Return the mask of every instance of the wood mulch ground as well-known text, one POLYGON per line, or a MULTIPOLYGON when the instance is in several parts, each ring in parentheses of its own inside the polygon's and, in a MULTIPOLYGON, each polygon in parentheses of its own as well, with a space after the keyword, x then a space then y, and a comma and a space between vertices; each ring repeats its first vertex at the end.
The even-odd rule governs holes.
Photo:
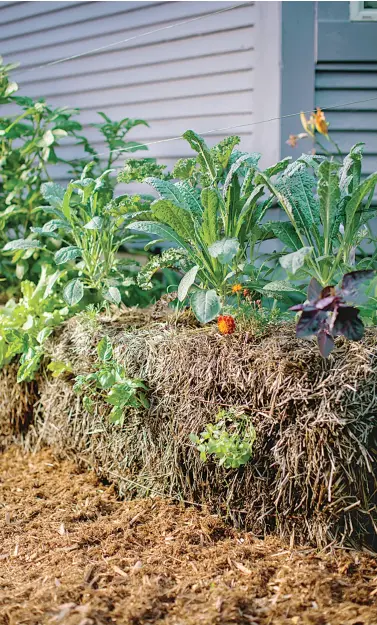
POLYGON ((112 487, 101 484, 93 473, 81 471, 70 461, 58 461, 49 449, 33 455, 25 455, 16 447, 5 452, 0 458, 0 625, 147 625, 231 625, 377 625, 377 559, 354 552, 319 553, 312 549, 291 549, 276 538, 261 540, 226 526, 219 518, 193 506, 187 507, 159 499, 119 501, 112 487))

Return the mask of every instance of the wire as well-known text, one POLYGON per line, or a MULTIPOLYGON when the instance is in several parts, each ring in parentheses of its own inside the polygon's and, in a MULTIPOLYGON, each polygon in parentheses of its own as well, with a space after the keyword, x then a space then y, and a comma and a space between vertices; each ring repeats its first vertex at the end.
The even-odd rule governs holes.
POLYGON ((24 74, 66 62, 109 49, 118 45, 125 43, 166 30, 171 29, 190 23, 197 21, 219 14, 239 8, 251 5, 251 2, 244 2, 236 5, 232 6, 192 18, 166 26, 165 26, 136 35, 130 37, 116 42, 80 53, 49 62, 38 66, 23 70, 22 69, 13 73, 13 75, 17 75, 24 74))
MULTIPOLYGON (((228 126, 212 129, 198 133, 202 136, 224 131, 259 125, 288 118, 294 117, 300 115, 301 111, 300 112, 292 113, 281 116, 243 124, 228 126)), ((323 111, 329 111, 335 109, 353 105, 377 100, 377 96, 371 98, 349 102, 322 108, 323 111)), ((183 139, 182 135, 180 135, 140 144, 138 144, 139 148, 170 142, 183 139)), ((97 154, 96 157, 106 156, 115 152, 121 153, 135 151, 135 145, 129 148, 116 149, 97 154)), ((69 162, 87 160, 91 161, 93 157, 81 158, 73 159, 69 162)), ((313 113, 313 110, 303 111, 307 115, 313 113)))

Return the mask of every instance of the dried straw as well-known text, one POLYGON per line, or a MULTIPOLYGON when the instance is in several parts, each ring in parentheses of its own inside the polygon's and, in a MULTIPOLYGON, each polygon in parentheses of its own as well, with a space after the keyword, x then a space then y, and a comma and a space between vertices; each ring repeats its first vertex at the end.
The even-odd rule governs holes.
POLYGON ((374 538, 377 518, 376 505, 376 414, 377 408, 376 331, 370 329, 362 343, 349 343, 339 340, 335 354, 323 362, 314 342, 297 340, 291 327, 285 326, 275 329, 262 339, 238 334, 221 338, 213 328, 198 329, 144 318, 137 322, 135 310, 132 316, 120 316, 115 323, 105 317, 98 327, 91 328, 78 318, 71 320, 49 346, 50 358, 70 360, 75 373, 91 370, 97 342, 107 333, 113 339, 117 359, 125 365, 130 375, 143 378, 149 387, 150 411, 129 410, 123 428, 108 424, 106 406, 98 404, 94 416, 84 412, 80 399, 72 393, 72 380, 66 377, 53 380, 46 376, 39 383, 40 398, 39 407, 25 443, 29 449, 38 449, 42 444, 54 445, 61 455, 74 457, 117 486, 122 495, 169 495, 193 502, 207 504, 234 523, 260 535, 272 532, 298 543, 309 541, 322 547, 332 543, 377 548, 374 538), (226 470, 211 462, 204 465, 189 440, 190 432, 198 432, 224 407, 243 408, 256 428, 257 439, 252 460, 241 470, 226 470))

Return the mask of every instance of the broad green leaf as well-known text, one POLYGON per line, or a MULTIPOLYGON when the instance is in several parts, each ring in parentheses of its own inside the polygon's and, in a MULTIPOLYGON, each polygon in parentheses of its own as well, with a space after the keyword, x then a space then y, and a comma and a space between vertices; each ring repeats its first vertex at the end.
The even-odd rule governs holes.
POLYGON ((181 237, 186 241, 191 241, 194 237, 195 225, 191 213, 173 203, 173 202, 166 200, 158 200, 153 203, 151 207, 153 214, 157 220, 169 226, 181 237))
POLYGON ((310 242, 312 234, 316 240, 319 238, 318 226, 320 225, 320 219, 319 204, 314 195, 315 179, 305 170, 299 171, 290 176, 284 176, 276 183, 276 187, 280 192, 289 208, 297 225, 298 230, 307 237, 310 242))
POLYGON ((191 307, 195 315, 199 322, 204 324, 209 322, 219 315, 221 308, 221 302, 215 290, 198 290, 193 293, 190 298, 191 307))
POLYGON ((113 356, 113 351, 112 344, 108 336, 104 336, 98 344, 97 347, 97 353, 100 360, 104 362, 111 360, 113 356))
POLYGON ((292 292, 290 293, 297 292, 302 293, 302 291, 298 288, 288 281, 273 281, 263 286, 263 290, 270 294, 279 293, 287 293, 292 292))
POLYGON ((42 355, 40 351, 37 351, 30 347, 25 354, 21 357, 20 361, 20 365, 18 369, 17 376, 17 383, 20 383, 24 381, 29 381, 33 379, 36 371, 38 370, 41 358, 42 355))
POLYGON ((68 372, 72 372, 72 366, 70 363, 66 363, 63 361, 51 361, 47 367, 48 370, 52 372, 52 377, 56 378, 63 373, 68 372))
POLYGON ((213 258, 217 258, 221 264, 225 264, 230 263, 239 251, 239 241, 235 238, 225 238, 215 242, 208 248, 209 253, 213 258))
POLYGON ((48 201, 51 206, 57 208, 61 208, 63 202, 65 191, 63 187, 58 184, 52 182, 42 183, 41 192, 44 199, 48 201))
POLYGON ((118 288, 114 286, 110 286, 108 289, 103 292, 103 296, 105 300, 113 304, 118 305, 121 303, 121 296, 120 292, 118 288))
POLYGON ((202 222, 202 233, 204 240, 207 245, 210 245, 217 240, 219 235, 218 230, 218 215, 219 199, 217 191, 214 189, 206 187, 201 191, 201 200, 204 207, 202 222))
POLYGON ((56 264, 58 265, 63 264, 69 261, 81 256, 81 249, 76 246, 66 246, 68 247, 62 248, 55 253, 54 258, 56 264))
POLYGON ((103 218, 99 216, 95 216, 83 227, 88 230, 102 230, 103 226, 103 218))
POLYGON ((306 259, 312 252, 314 248, 308 247, 303 247, 296 251, 286 255, 280 257, 280 263, 283 268, 290 274, 294 275, 304 264, 306 259))
POLYGON ((189 270, 182 278, 179 284, 178 289, 178 298, 182 303, 186 297, 191 286, 194 284, 198 270, 199 270, 199 266, 196 265, 189 270))
POLYGON ((73 306, 80 302, 83 297, 84 293, 84 287, 82 282, 78 279, 73 279, 66 285, 63 291, 63 297, 66 302, 69 306, 73 306))
POLYGON ((4 253, 5 251, 28 250, 39 249, 43 247, 43 245, 40 241, 27 239, 18 239, 7 242, 3 249, 4 253))
POLYGON ((291 249, 296 251, 302 247, 302 243, 292 223, 287 221, 285 222, 269 222, 265 224, 265 227, 273 232, 274 236, 281 241, 291 249))

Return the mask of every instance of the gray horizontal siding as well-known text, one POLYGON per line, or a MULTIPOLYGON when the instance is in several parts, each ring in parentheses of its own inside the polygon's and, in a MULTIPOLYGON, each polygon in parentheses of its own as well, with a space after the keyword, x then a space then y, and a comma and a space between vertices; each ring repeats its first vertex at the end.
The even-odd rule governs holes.
MULTIPOLYGON (((51 105, 81 108, 79 118, 87 134, 100 152, 104 149, 99 133, 89 125, 100 122, 97 111, 104 111, 115 120, 128 116, 146 119, 151 126, 135 128, 129 135, 130 139, 148 142, 182 134, 189 127, 201 132, 212 128, 251 123, 255 118, 254 93, 255 89, 256 39, 258 8, 254 3, 223 13, 134 39, 62 64, 38 69, 38 65, 64 57, 77 54, 186 20, 205 15, 238 4, 232 2, 22 2, 0 2, 0 52, 7 61, 19 61, 21 65, 15 78, 20 84, 20 94, 46 98, 51 105)), ((149 154, 171 167, 175 159, 189 155, 191 151, 184 141, 151 145, 149 154)), ((241 134, 243 149, 255 149, 252 128, 244 128, 241 133, 223 130, 210 136, 208 141, 211 145, 229 134, 241 134)), ((64 157, 76 158, 82 154, 81 148, 74 147, 68 139, 60 150, 64 157)), ((55 169, 59 178, 64 178, 64 171, 55 169)))

